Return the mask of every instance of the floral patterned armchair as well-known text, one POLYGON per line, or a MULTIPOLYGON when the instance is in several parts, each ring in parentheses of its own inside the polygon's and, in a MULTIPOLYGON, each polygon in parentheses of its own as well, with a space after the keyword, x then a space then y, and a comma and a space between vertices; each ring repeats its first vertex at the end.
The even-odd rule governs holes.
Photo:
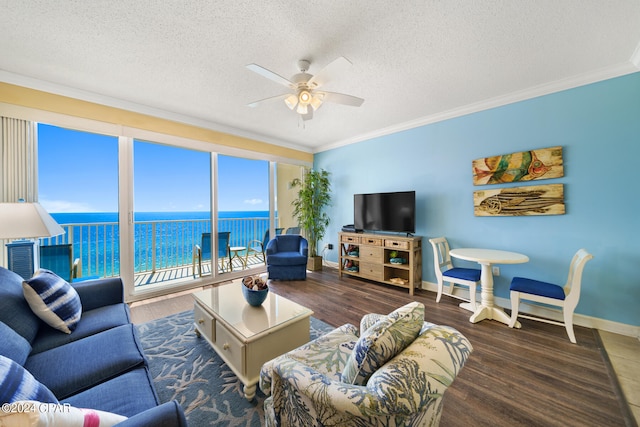
POLYGON ((359 336, 356 326, 346 324, 315 340, 263 364, 260 380, 260 388, 268 397, 264 403, 266 426, 438 426, 442 412, 444 391, 450 386, 472 351, 471 343, 454 328, 424 322, 424 307, 421 303, 413 302, 387 315, 371 314, 362 317, 359 336))

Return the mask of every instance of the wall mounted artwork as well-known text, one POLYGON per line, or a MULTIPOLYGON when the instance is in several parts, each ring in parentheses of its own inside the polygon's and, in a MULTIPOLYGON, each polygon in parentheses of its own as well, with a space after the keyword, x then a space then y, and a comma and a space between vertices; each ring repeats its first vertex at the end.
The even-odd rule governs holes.
POLYGON ((520 216, 543 215, 560 215, 565 213, 564 194, 563 184, 550 184, 546 185, 519 187, 474 191, 474 212, 475 216, 520 216))
POLYGON ((496 184, 556 178, 563 176, 563 168, 562 147, 553 147, 513 153, 473 160, 472 164, 474 185, 496 184))

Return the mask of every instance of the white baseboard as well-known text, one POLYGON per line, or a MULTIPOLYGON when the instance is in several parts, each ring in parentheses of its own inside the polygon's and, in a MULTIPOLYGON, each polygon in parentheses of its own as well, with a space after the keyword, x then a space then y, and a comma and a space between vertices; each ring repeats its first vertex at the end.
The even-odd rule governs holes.
POLYGON ((331 261, 324 259, 323 260, 323 265, 333 268, 338 269, 339 264, 336 262, 331 261))
MULTIPOLYGON (((574 313, 574 324, 580 326, 601 330, 640 339, 640 326, 635 326, 584 315, 578 313, 574 313)), ((542 317, 553 320, 562 321, 562 315, 561 311, 546 307, 521 302, 519 311, 525 314, 542 317)), ((510 299, 495 297, 495 304, 503 308, 511 310, 511 304, 510 299)), ((421 289, 437 293, 437 284, 432 282, 422 281, 421 289)), ((458 296, 461 298, 468 299, 468 290, 456 287, 454 289, 454 296, 458 296)), ((326 260, 323 262, 327 267, 338 268, 338 263, 326 260)), ((478 295, 476 300, 480 301, 480 295, 478 295)))
MULTIPOLYGON (((580 326, 597 329, 622 335, 640 338, 640 327, 607 320, 584 315, 578 313, 574 313, 574 324, 580 326)), ((526 314, 542 317, 558 321, 562 321, 562 312, 552 308, 521 302, 519 311, 526 314)), ((496 305, 511 310, 511 300, 506 298, 496 297, 494 300, 496 305)), ((422 289, 437 293, 437 284, 432 282, 422 281, 422 289)), ((454 287, 454 295, 467 299, 469 294, 467 289, 454 287)), ((480 295, 477 295, 478 301, 480 301, 480 295)))

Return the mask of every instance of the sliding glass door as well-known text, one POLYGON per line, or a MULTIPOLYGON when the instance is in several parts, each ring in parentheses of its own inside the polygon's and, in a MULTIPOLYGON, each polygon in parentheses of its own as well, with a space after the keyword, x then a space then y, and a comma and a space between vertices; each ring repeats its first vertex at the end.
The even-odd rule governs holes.
MULTIPOLYGON (((265 160, 258 160, 222 155, 217 155, 217 192, 218 220, 219 232, 228 232, 230 239, 229 252, 227 256, 229 271, 235 271, 257 269, 265 266, 264 253, 265 239, 270 227, 269 162, 265 160)), ((278 227, 276 218, 275 227, 278 227)))
POLYGON ((136 290, 169 283, 179 283, 212 274, 212 255, 210 235, 212 230, 211 223, 211 153, 142 141, 134 140, 133 151, 134 223, 133 227, 135 284, 136 290))
POLYGON ((76 264, 77 277, 107 277, 120 275, 120 258, 118 212, 118 137, 79 131, 43 124, 38 124, 38 178, 39 202, 65 230, 64 234, 53 238, 41 240, 40 244, 45 246, 58 245, 68 245, 73 260, 76 264))
POLYGON ((127 298, 137 299, 148 290, 156 294, 166 293, 177 287, 186 288, 192 283, 214 283, 217 277, 234 278, 266 270, 265 247, 270 237, 279 233, 300 233, 291 214, 295 192, 288 183, 302 175, 302 166, 214 153, 208 144, 160 136, 161 141, 123 136, 109 136, 39 124, 39 198, 41 203, 67 231, 65 235, 43 240, 42 245, 71 244, 74 258, 78 258, 81 264, 80 275, 86 277, 122 277, 125 282, 127 298))

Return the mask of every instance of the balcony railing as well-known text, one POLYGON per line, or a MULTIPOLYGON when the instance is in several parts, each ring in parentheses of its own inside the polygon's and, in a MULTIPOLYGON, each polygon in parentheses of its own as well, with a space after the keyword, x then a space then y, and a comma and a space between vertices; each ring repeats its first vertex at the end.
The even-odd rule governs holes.
MULTIPOLYGON (((201 245, 201 234, 212 231, 210 220, 160 220, 134 222, 134 274, 139 275, 152 273, 161 270, 191 267, 194 245, 201 245)), ((60 224, 66 233, 52 238, 41 239, 40 245, 73 244, 73 259, 79 258, 82 270, 82 277, 112 277, 120 275, 119 254, 119 226, 117 222, 105 222, 103 223, 80 223, 60 224)), ((230 231, 230 246, 242 246, 247 247, 252 240, 262 241, 264 234, 269 227, 269 218, 259 217, 255 218, 219 218, 218 223, 218 231, 230 231)))

